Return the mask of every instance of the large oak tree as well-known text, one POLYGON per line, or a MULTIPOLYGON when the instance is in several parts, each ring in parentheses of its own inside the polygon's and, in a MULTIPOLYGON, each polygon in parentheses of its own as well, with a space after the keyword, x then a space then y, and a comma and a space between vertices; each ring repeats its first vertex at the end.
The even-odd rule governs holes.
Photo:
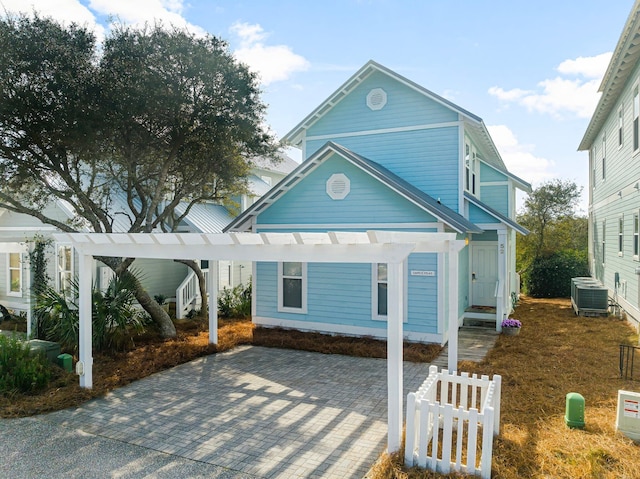
MULTIPOLYGON (((143 30, 117 26, 100 46, 89 29, 73 24, 65 26, 53 20, 37 16, 5 16, 0 23, 0 208, 29 215, 69 233, 87 229, 97 232, 113 232, 116 221, 130 232, 173 231, 196 202, 221 200, 244 190, 252 156, 272 156, 277 145, 264 126, 264 109, 256 76, 234 58, 224 41, 213 36, 198 37, 184 30, 157 25, 143 30), (47 215, 46 206, 60 200, 71 206, 78 216, 68 223, 47 215)), ((168 315, 155 303, 139 284, 135 296, 167 337, 176 334, 168 315)), ((120 275, 126 274, 134 258, 98 258, 120 275)))

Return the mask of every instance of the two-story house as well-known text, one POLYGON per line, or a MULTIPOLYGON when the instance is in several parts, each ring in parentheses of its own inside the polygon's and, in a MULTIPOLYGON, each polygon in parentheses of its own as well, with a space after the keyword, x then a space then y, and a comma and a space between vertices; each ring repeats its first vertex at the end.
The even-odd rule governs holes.
POLYGON ((627 313, 627 317, 638 326, 640 322, 640 113, 640 1, 636 1, 625 25, 599 89, 602 94, 595 111, 579 146, 579 150, 589 152, 589 258, 591 275, 601 281, 608 290, 611 298, 627 313))
MULTIPOLYGON (((515 232, 526 233, 515 221, 515 189, 530 191, 530 185, 507 171, 482 119, 376 62, 369 61, 282 139, 302 151, 303 163, 226 227, 225 231, 255 232, 347 232, 375 230, 419 232, 454 232, 468 243, 459 256, 458 315, 460 325, 465 317, 488 322, 499 330, 500 320, 510 313, 518 285, 515 270, 515 232)), ((253 265, 253 319, 256 324, 352 335, 385 337, 387 308, 387 264, 374 265, 280 262, 259 262, 253 265)), ((404 332, 408 340, 445 343, 447 328, 447 257, 445 253, 412 254, 405 266, 404 332)))

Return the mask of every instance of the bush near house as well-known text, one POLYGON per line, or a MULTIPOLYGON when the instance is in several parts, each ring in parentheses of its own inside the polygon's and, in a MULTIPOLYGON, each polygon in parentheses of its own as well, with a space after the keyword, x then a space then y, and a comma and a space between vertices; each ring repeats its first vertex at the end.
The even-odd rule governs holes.
POLYGON ((538 298, 551 298, 570 297, 570 292, 571 278, 583 276, 589 276, 588 262, 586 251, 568 250, 564 250, 551 254, 547 256, 534 259, 531 265, 525 274, 524 279, 526 292, 530 296, 538 298))
POLYGON ((47 386, 51 377, 51 367, 44 354, 31 354, 29 345, 13 337, 0 335, 0 395, 8 396, 17 392, 29 394, 37 392, 47 386))
POLYGON ((218 298, 218 313, 221 318, 248 318, 251 314, 252 283, 250 282, 245 286, 241 284, 231 289, 225 287, 218 298))
MULTIPOLYGON (((141 312, 132 306, 135 300, 135 288, 132 276, 128 275, 123 277, 113 276, 105 292, 94 288, 92 294, 92 322, 93 346, 96 350, 101 351, 106 349, 123 350, 133 345, 134 336, 144 330, 144 319, 141 312)), ((36 316, 41 324, 42 339, 57 342, 66 350, 76 352, 78 348, 79 324, 79 315, 78 306, 75 298, 79 298, 77 282, 73 281, 71 291, 59 293, 55 288, 47 287, 37 298, 36 316)))

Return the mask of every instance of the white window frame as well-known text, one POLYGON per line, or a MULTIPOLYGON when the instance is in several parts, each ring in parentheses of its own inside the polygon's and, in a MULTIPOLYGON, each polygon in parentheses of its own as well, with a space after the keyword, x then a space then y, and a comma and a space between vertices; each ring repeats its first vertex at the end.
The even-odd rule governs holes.
MULTIPOLYGON (((56 289, 58 292, 62 292, 62 283, 61 279, 62 273, 70 273, 70 281, 72 281, 74 277, 75 267, 75 253, 74 249, 72 245, 68 243, 56 243, 56 279, 55 277, 56 284, 56 289), (61 256, 60 253, 62 248, 70 248, 70 265, 64 265, 69 267, 69 269, 61 269, 61 264, 60 260, 61 256)), ((67 295, 71 295, 71 291, 66 291, 67 295)))
POLYGON ((23 285, 24 277, 22 265, 22 254, 19 252, 6 252, 7 268, 7 296, 18 297, 23 297, 23 285), (16 270, 19 271, 19 291, 13 291, 11 285, 11 272, 16 270), (18 268, 11 267, 11 255, 18 255, 18 268))
POLYGON ((636 262, 640 260, 640 211, 634 212, 633 237, 633 258, 636 262))
POLYGON ((465 142, 465 152, 464 161, 465 163, 464 190, 475 196, 478 189, 479 182, 478 179, 478 167, 479 161, 477 153, 474 146, 470 142, 465 142))
POLYGON ((623 105, 621 104, 618 110, 618 147, 619 149, 623 147, 624 139, 624 112, 623 105))
POLYGON ((606 220, 603 220, 602 225, 602 235, 601 244, 602 264, 604 267, 605 263, 606 245, 606 220))
POLYGON ((283 262, 278 262, 278 312, 284 312, 300 314, 307 314, 307 263, 303 262, 301 263, 302 267, 302 272, 301 276, 285 276, 284 273, 283 262), (285 307, 284 304, 284 289, 283 285, 284 279, 299 279, 301 280, 301 308, 285 307))
POLYGON ((596 165, 597 161, 596 150, 595 144, 590 151, 591 169, 592 178, 591 184, 593 189, 595 190, 596 186, 597 175, 596 174, 596 165))
POLYGON ((634 153, 640 150, 640 95, 639 86, 636 82, 632 91, 632 128, 633 132, 632 137, 633 144, 632 144, 634 153))
MULTIPOLYGON (((378 303, 379 299, 378 290, 378 286, 380 283, 384 283, 388 285, 388 268, 387 271, 387 279, 381 282, 378 278, 378 268, 379 264, 385 264, 383 263, 372 263, 372 272, 371 276, 372 282, 372 319, 380 321, 387 321, 388 316, 379 314, 378 303)), ((387 289, 387 296, 388 294, 388 287, 387 289)), ((387 309, 388 307, 388 301, 387 303, 387 309)))
POLYGON ((602 165, 602 180, 605 181, 606 179, 606 133, 607 132, 603 131, 602 138, 602 157, 601 161, 602 165))
POLYGON ((624 246, 624 214, 619 215, 618 224, 618 256, 621 257, 623 256, 624 246))

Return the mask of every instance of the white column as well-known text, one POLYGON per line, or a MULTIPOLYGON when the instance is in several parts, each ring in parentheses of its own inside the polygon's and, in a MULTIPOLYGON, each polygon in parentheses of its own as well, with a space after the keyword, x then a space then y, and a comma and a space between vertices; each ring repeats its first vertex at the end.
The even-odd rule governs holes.
POLYGON ((509 289, 507 269, 507 261, 506 257, 507 253, 507 230, 498 230, 498 276, 500 289, 496 301, 496 330, 501 332, 501 323, 505 315, 505 307, 509 289))
POLYGON ((208 306, 209 328, 209 344, 218 344, 218 322, 217 299, 219 274, 218 261, 216 260, 209 260, 209 272, 207 288, 208 288, 208 306))
POLYGON ((455 246, 454 242, 450 241, 448 255, 448 294, 449 301, 448 336, 448 371, 457 371, 458 353, 458 290, 459 286, 458 281, 458 257, 459 249, 455 246))
POLYGON ((78 280, 79 286, 79 360, 80 366, 77 366, 77 370, 80 374, 80 386, 86 388, 92 388, 92 367, 93 363, 92 350, 92 280, 92 256, 79 253, 79 276, 78 280))
POLYGON ((402 432, 403 378, 403 328, 404 306, 403 302, 404 296, 404 278, 403 263, 388 263, 388 293, 387 328, 387 357, 388 379, 388 453, 399 451, 402 432))

